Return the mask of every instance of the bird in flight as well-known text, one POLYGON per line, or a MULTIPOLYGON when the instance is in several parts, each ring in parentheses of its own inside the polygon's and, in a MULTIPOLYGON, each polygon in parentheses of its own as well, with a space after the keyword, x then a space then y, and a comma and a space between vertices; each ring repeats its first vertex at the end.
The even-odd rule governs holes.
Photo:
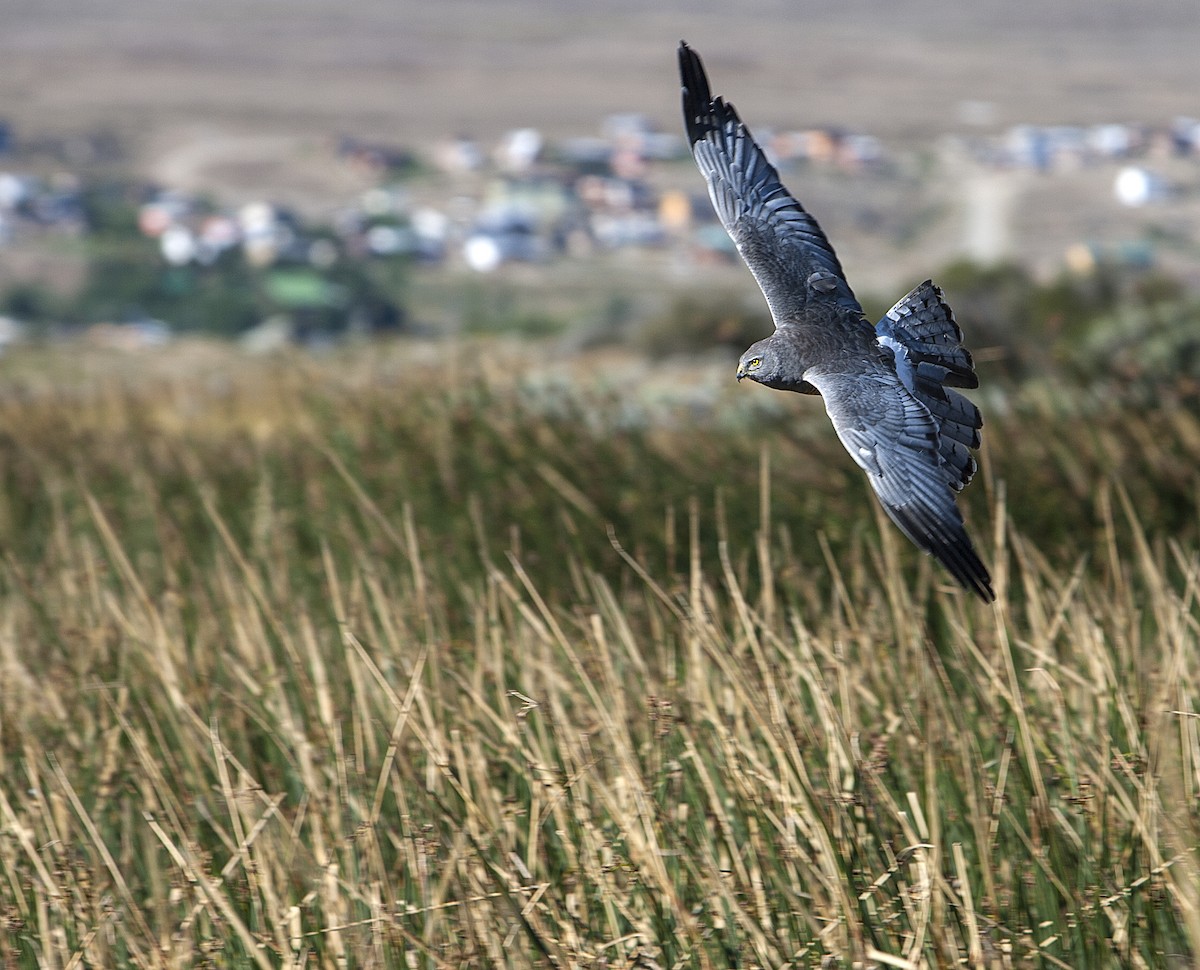
POLYGON ((766 297, 776 332, 752 345, 740 358, 736 375, 774 388, 821 396, 840 441, 864 472, 888 516, 916 546, 935 557, 961 584, 987 602, 995 599, 990 577, 968 535, 954 499, 978 468, 970 450, 979 448, 982 419, 977 407, 953 388, 979 386, 970 353, 961 345, 962 333, 940 289, 927 279, 906 295, 875 325, 870 324, 847 282, 837 256, 814 218, 792 197, 731 104, 713 95, 700 58, 685 42, 678 48, 685 125, 694 159, 705 178, 714 209, 766 297))

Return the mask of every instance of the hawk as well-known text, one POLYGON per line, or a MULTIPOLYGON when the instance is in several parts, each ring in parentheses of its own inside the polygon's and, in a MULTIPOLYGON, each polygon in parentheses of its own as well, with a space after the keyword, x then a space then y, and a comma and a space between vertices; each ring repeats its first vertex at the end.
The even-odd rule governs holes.
POLYGON ((980 446, 982 419, 977 407, 954 389, 979 386, 970 353, 962 346, 962 333, 940 289, 927 279, 898 301, 877 324, 871 325, 847 282, 837 256, 817 222, 788 191, 731 104, 713 95, 700 58, 685 42, 678 49, 685 126, 694 159, 707 182, 713 208, 766 297, 776 332, 750 346, 740 359, 736 375, 777 389, 820 395, 840 441, 864 472, 888 516, 915 545, 938 560, 958 582, 988 603, 995 598, 989 573, 975 550, 955 501, 957 493, 970 482, 978 466, 970 451, 980 446))

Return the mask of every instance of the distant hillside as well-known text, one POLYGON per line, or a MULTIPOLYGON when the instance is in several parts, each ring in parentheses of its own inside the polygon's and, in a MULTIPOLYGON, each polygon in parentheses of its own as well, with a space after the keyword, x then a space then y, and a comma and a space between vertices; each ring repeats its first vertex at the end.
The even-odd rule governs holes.
POLYGON ((208 0, 202 4, 166 4, 127 0, 97 0, 85 6, 61 0, 7 3, 0 40, 0 105, 18 126, 63 129, 103 123, 140 136, 183 123, 204 122, 286 130, 362 132, 380 130, 405 139, 462 130, 486 137, 515 124, 535 124, 561 134, 590 132, 598 116, 614 110, 642 110, 667 125, 676 123, 674 45, 683 36, 704 53, 723 90, 733 92, 763 124, 843 123, 888 136, 924 137, 955 125, 962 100, 992 101, 994 123, 1123 120, 1155 121, 1198 110, 1200 21, 1192 0, 1145 3, 1138 0, 988 0, 963 5, 920 0, 810 0, 806 2, 662 2, 648 9, 634 0, 608 0, 598 9, 567 0, 442 0, 434 5, 378 0, 309 0, 293 3, 208 0))

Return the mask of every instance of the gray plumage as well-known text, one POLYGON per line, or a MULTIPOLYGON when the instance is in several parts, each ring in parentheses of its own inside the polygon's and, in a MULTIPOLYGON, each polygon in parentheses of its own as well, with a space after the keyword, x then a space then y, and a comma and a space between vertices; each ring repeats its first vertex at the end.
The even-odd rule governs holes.
POLYGON ((754 344, 740 358, 737 375, 774 388, 821 395, 840 441, 866 474, 885 511, 910 540, 940 561, 959 582, 988 602, 994 599, 990 577, 967 534, 954 498, 976 472, 971 450, 979 447, 982 421, 978 408, 953 388, 978 386, 971 356, 961 345, 962 334, 940 289, 926 280, 901 299, 874 327, 867 320, 824 233, 810 214, 790 195, 730 103, 712 96, 699 56, 682 42, 679 51, 685 125, 695 161, 706 180, 714 209, 766 297, 777 330, 754 344))

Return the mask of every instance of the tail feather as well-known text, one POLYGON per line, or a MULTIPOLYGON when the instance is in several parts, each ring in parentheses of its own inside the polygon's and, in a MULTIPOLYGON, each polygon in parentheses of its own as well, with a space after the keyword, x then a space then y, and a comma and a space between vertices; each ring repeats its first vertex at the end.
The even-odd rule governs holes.
POLYGON ((951 386, 973 388, 978 386, 971 355, 961 344, 963 335, 940 288, 927 279, 895 304, 875 327, 880 337, 890 337, 902 344, 913 366, 930 364, 946 369, 941 383, 951 386))
POLYGON ((981 441, 982 418, 979 410, 973 403, 957 392, 940 386, 917 382, 915 395, 927 406, 939 425, 939 431, 944 436, 948 436, 972 448, 979 448, 981 441))
POLYGON ((969 450, 980 447, 982 418, 979 408, 952 387, 974 388, 978 386, 971 355, 961 344, 963 335, 940 289, 927 280, 901 299, 876 325, 879 342, 893 352, 898 375, 912 394, 928 408, 939 428, 939 451, 948 471, 949 483, 957 492, 970 482, 978 467, 969 450))

